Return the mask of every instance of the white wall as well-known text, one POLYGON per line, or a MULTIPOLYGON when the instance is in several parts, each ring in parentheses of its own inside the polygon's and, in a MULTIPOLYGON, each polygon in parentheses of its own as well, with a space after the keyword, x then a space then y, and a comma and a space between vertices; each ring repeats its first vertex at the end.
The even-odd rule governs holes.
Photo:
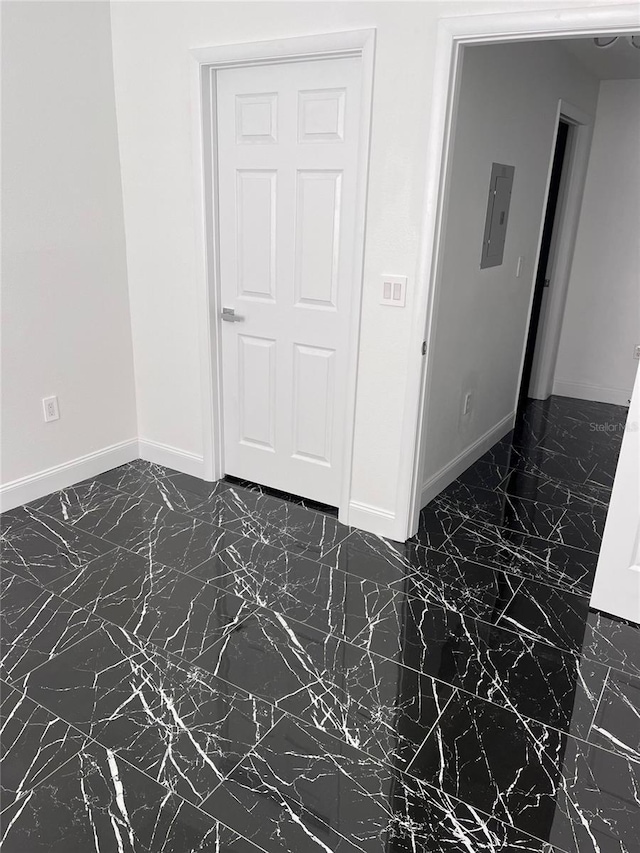
POLYGON ((633 357, 634 348, 640 341, 640 80, 609 80, 601 83, 588 170, 556 366, 554 393, 627 405, 631 392, 638 363, 633 357))
POLYGON ((109 3, 42 3, 2 2, 2 221, 3 227, 2 292, 2 472, 4 506, 37 495, 7 487, 12 481, 37 478, 38 473, 137 436, 121 189, 113 83, 109 3), (61 420, 44 424, 41 397, 58 394, 61 420))
POLYGON ((420 235, 428 113, 437 8, 431 4, 408 3, 401 11, 396 3, 259 3, 251 6, 250 14, 231 3, 115 3, 112 9, 115 80, 122 169, 140 436, 194 454, 202 454, 202 401, 198 339, 198 296, 196 286, 195 213, 190 105, 190 48, 377 26, 376 56, 361 345, 361 368, 358 385, 353 498, 392 512, 395 508, 411 309, 420 235), (411 282, 406 309, 390 309, 379 306, 378 276, 383 273, 407 274, 411 282))
MULTIPOLYGON (((464 54, 455 137, 433 360, 433 375, 424 439, 425 465, 423 499, 428 499, 475 459, 465 454, 487 435, 489 445, 499 438, 498 427, 506 431, 516 403, 519 375, 528 320, 542 216, 559 98, 566 100, 587 114, 594 114, 599 83, 559 46, 549 42, 471 47, 464 54), (503 265, 480 270, 480 259, 492 162, 513 165, 515 170, 503 265), (471 415, 462 417, 462 399, 469 390, 472 394, 471 415), (517 257, 524 256, 521 277, 516 278, 517 257)), ((476 456, 487 448, 478 446, 476 456)))

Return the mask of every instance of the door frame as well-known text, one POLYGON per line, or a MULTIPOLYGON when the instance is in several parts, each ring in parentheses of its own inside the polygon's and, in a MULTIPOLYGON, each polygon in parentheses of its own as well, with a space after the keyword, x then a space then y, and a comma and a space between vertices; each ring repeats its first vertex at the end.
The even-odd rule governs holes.
POLYGON ((205 47, 191 50, 191 90, 194 185, 196 220, 198 296, 203 432, 203 478, 211 482, 225 475, 221 324, 221 301, 219 259, 216 99, 216 73, 222 69, 357 57, 361 64, 361 81, 360 138, 358 156, 354 269, 350 324, 351 330, 348 356, 347 391, 344 433, 344 449, 339 518, 346 523, 350 501, 355 419, 355 409, 362 300, 370 138, 376 29, 366 29, 263 41, 205 47))
POLYGON ((441 18, 438 23, 431 102, 431 115, 426 157, 426 170, 420 250, 416 283, 415 309, 409 341, 409 352, 425 352, 426 358, 415 357, 408 363, 403 419, 402 446, 408 450, 402 455, 398 475, 396 515, 408 538, 417 532, 425 461, 423 450, 424 424, 428 413, 433 365, 433 350, 441 281, 441 271, 456 115, 460 84, 463 51, 466 46, 573 37, 587 37, 599 34, 622 34, 639 27, 637 6, 619 5, 486 14, 441 18))
MULTIPOLYGON (((554 253, 551 265, 551 283, 545 308, 540 317, 530 384, 543 399, 553 393, 553 386, 564 313, 588 166, 594 118, 565 100, 559 99, 544 207, 545 214, 548 202, 548 190, 559 123, 563 119, 572 129, 568 142, 568 150, 565 156, 566 181, 561 190, 553 228, 554 253)), ((536 265, 536 278, 540 259, 540 247, 544 222, 543 215, 536 265)), ((523 361, 518 389, 522 382, 523 361)))

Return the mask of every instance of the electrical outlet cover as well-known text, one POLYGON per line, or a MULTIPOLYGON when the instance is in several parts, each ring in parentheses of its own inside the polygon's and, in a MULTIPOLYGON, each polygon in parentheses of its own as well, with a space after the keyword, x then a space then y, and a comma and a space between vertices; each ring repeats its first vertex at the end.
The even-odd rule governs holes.
POLYGON ((45 422, 51 422, 59 419, 59 415, 58 400, 56 396, 50 396, 52 397, 43 398, 42 403, 43 404, 44 418, 45 422))

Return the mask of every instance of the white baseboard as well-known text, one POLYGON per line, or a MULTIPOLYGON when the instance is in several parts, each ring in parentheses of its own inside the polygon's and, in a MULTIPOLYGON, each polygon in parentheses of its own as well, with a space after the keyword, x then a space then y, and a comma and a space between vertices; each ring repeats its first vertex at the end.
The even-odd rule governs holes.
POLYGON ((427 480, 422 487, 421 500, 421 508, 434 498, 512 429, 515 421, 515 412, 512 412, 493 427, 427 480))
POLYGON ((204 461, 202 456, 178 449, 169 445, 142 438, 138 442, 138 457, 147 461, 162 465, 180 472, 203 478, 204 466, 204 461))
POLYGON ((138 458, 138 441, 136 438, 121 442, 25 477, 0 485, 0 511, 5 511, 45 496, 55 491, 66 488, 85 479, 90 478, 138 458))
POLYGON ((372 505, 355 501, 350 501, 347 519, 340 518, 339 520, 348 525, 374 534, 398 541, 404 541, 404 532, 398 529, 396 517, 394 513, 372 505))
POLYGON ((553 394, 555 395, 591 401, 607 403, 618 405, 628 406, 632 391, 632 388, 624 389, 600 386, 581 383, 577 383, 561 380, 555 380, 553 386, 553 394))

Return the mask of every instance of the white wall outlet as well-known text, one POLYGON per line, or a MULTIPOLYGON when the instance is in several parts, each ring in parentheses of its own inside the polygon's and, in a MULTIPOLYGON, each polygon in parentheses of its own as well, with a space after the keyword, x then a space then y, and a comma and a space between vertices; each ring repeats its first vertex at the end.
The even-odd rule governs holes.
POLYGON ((380 300, 381 304, 396 307, 405 307, 406 300, 407 276, 387 276, 383 275, 381 278, 381 296, 380 300))
POLYGON ((637 345, 634 349, 634 358, 636 359, 640 359, 640 345, 637 345))
POLYGON ((467 415, 470 413, 472 404, 472 392, 468 392, 464 395, 463 404, 463 415, 467 415))
POLYGON ((42 401, 44 413, 44 418, 45 422, 55 421, 59 419, 59 409, 57 396, 51 396, 43 399, 42 401))

